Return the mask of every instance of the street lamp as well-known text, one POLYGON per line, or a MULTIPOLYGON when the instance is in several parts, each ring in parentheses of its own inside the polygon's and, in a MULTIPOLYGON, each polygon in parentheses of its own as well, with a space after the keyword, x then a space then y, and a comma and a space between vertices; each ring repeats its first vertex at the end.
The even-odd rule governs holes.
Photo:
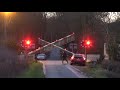
POLYGON ((13 12, 5 12, 3 13, 7 16, 11 14, 13 12))

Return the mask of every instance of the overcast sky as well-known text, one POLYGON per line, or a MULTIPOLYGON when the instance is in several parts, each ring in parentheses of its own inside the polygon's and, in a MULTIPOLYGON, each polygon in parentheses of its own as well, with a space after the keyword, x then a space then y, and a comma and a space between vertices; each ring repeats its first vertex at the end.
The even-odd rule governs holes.
POLYGON ((120 12, 109 12, 108 19, 107 17, 105 21, 109 23, 110 22, 111 24, 111 22, 115 22, 119 17, 120 19, 120 12), (110 18, 110 21, 109 20, 110 18))
MULTIPOLYGON (((109 14, 105 19, 104 17, 104 21, 109 23, 114 22, 116 21, 119 16, 120 18, 120 12, 109 12, 109 14)), ((52 18, 50 17, 56 16, 56 13, 54 12, 46 12, 47 18, 52 18)))

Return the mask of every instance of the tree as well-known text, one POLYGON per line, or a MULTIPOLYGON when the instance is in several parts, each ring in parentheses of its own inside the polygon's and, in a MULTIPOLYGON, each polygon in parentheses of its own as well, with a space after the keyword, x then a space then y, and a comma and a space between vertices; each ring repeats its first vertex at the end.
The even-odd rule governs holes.
MULTIPOLYGON (((103 25, 105 25, 101 18, 104 18, 107 14, 108 13, 100 12, 63 12, 60 16, 62 20, 66 27, 67 31, 71 32, 75 32, 76 36, 76 42, 78 43, 83 39, 88 38, 86 37, 91 37, 94 39, 98 37, 96 36, 100 36, 97 38, 99 38, 99 42, 96 42, 97 43, 104 40, 105 39, 100 37, 103 37, 103 31, 104 33, 103 25), (92 37, 94 36, 95 36, 97 37, 92 37), (101 39, 103 40, 100 40, 101 39)), ((95 48, 101 47, 103 46, 103 42, 95 46, 99 46, 95 48)), ((81 51, 81 48, 80 49, 81 51)))
POLYGON ((114 36, 111 34, 109 38, 108 45, 107 44, 107 49, 109 56, 109 60, 115 60, 117 53, 118 45, 116 41, 116 37, 115 39, 116 36, 114 36))
POLYGON ((109 16, 108 16, 103 19, 105 22, 105 19, 107 23, 103 23, 105 24, 103 25, 106 32, 105 35, 106 36, 105 39, 107 50, 107 51, 109 55, 109 59, 112 60, 116 60, 117 55, 116 57, 118 50, 118 44, 119 36, 118 38, 119 30, 119 22, 120 14, 119 16, 120 13, 118 12, 116 12, 112 13, 111 11, 112 15, 108 12, 107 12, 109 16), (114 19, 114 23, 112 19, 112 17, 114 19))

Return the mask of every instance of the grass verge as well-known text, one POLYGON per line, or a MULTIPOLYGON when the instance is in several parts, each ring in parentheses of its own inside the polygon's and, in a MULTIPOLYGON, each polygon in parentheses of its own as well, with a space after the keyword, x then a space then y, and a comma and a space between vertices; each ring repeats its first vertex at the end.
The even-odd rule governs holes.
POLYGON ((107 69, 101 68, 103 67, 99 64, 98 64, 93 67, 91 67, 88 63, 87 66, 73 66, 76 68, 80 70, 81 73, 81 71, 89 77, 96 78, 120 78, 120 73, 115 73, 117 72, 108 71, 107 69))
POLYGON ((75 67, 84 73, 88 76, 95 78, 107 78, 107 76, 105 72, 106 72, 108 71, 102 68, 100 67, 102 66, 98 65, 94 67, 84 66, 75 66, 75 67))
POLYGON ((43 72, 43 64, 39 62, 35 62, 31 63, 28 69, 21 74, 18 78, 45 78, 45 76, 43 72))
POLYGON ((102 66, 98 65, 97 66, 90 68, 92 67, 87 67, 84 71, 90 75, 94 78, 107 78, 107 75, 104 73, 108 70, 106 70, 100 67, 102 66))

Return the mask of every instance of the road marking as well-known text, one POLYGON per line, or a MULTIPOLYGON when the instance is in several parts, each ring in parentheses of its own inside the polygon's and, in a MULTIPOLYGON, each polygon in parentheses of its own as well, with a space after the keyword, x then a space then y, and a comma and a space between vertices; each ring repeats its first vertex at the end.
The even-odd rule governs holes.
POLYGON ((88 78, 86 76, 81 74, 81 75, 77 73, 79 72, 77 72, 69 65, 65 65, 68 69, 72 71, 78 78, 88 78))
POLYGON ((43 70, 45 76, 46 74, 46 70, 45 65, 42 61, 38 61, 41 62, 43 65, 43 70))
POLYGON ((64 66, 66 67, 71 71, 79 78, 81 77, 69 66, 67 65, 64 66))
POLYGON ((77 71, 83 75, 84 75, 89 78, 94 78, 91 76, 89 76, 85 73, 81 71, 73 66, 70 66, 73 68, 77 71))
POLYGON ((44 63, 43 65, 43 71, 46 76, 46 69, 44 63))

